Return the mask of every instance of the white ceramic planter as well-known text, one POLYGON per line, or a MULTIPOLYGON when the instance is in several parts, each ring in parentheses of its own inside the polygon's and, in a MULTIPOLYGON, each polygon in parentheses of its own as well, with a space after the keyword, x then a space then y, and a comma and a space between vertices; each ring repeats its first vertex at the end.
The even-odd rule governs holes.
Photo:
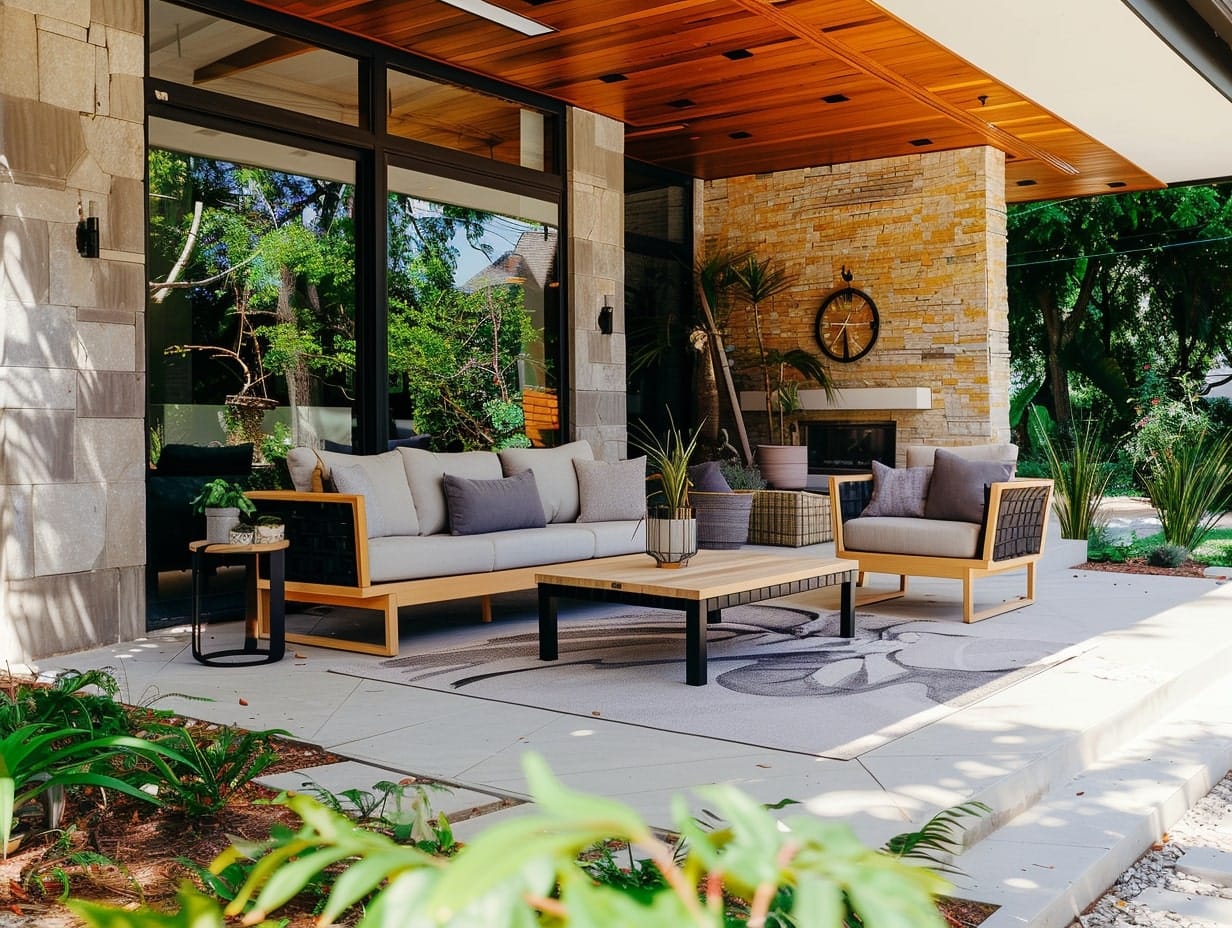
POLYGON ((275 525, 261 525, 259 524, 255 526, 255 543, 260 544, 267 544, 282 541, 285 534, 285 527, 283 524, 275 525))

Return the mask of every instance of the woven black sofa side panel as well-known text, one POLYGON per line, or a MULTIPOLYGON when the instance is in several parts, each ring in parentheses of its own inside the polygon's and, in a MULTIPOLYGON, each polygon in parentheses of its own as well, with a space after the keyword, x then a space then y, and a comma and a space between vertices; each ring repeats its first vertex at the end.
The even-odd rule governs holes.
POLYGON ((859 517, 871 500, 873 489, 873 482, 868 480, 844 482, 838 485, 841 520, 844 524, 851 519, 859 517))
POLYGON ((1043 510, 1047 503, 1048 487, 1032 486, 1020 488, 1010 488, 1002 491, 997 521, 997 528, 993 544, 993 561, 1004 560, 1022 556, 1039 554, 1042 548, 1044 525, 1043 510))
POLYGON ((312 501, 262 499, 256 501, 259 515, 278 515, 284 520, 286 537, 290 544, 285 556, 286 581, 303 582, 354 587, 359 585, 358 564, 352 506, 348 504, 312 501))

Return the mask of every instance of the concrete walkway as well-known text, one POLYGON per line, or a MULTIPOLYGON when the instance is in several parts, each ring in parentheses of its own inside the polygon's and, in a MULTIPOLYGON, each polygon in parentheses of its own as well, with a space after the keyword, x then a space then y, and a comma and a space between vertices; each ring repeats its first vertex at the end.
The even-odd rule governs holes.
MULTIPOLYGON (((1074 656, 849 761, 751 747, 733 740, 716 740, 328 673, 330 665, 380 659, 300 646, 276 666, 217 670, 193 662, 183 630, 44 662, 40 669, 116 667, 128 699, 141 702, 173 692, 215 700, 203 703, 172 696, 158 704, 198 718, 252 728, 281 727, 357 762, 312 775, 334 789, 369 786, 392 773, 434 777, 457 785, 456 796, 434 803, 444 811, 493 809, 458 827, 463 838, 521 807, 496 808, 501 798, 526 799, 519 758, 527 750, 538 751, 569 786, 624 800, 655 825, 670 826, 670 798, 702 783, 734 783, 763 802, 795 797, 819 816, 845 819, 871 845, 920 824, 941 808, 974 798, 989 804, 995 813, 971 823, 955 893, 1003 907, 984 925, 1060 928, 1092 900, 1232 765, 1232 583, 1073 570, 1084 557, 1083 544, 1060 541, 1053 530, 1041 568, 1035 605, 970 626, 972 633, 1047 641, 1074 656)), ((867 607, 871 613, 954 623, 962 596, 957 582, 913 580, 911 598, 867 607)), ((474 603, 403 610, 402 651, 448 646, 450 621, 478 614, 474 603)), ((496 627, 534 616, 534 597, 521 594, 497 600, 496 627)), ((996 601, 1020 593, 1021 574, 980 580, 976 600, 996 601)), ((834 609, 824 590, 797 598, 806 605, 834 609)), ((829 545, 787 552, 829 555, 829 545)))

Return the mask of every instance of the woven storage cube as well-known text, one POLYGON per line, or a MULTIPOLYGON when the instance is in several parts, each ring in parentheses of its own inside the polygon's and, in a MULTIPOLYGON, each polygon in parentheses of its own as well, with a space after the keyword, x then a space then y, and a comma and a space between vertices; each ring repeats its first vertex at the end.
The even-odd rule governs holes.
POLYGON ((690 491, 689 500, 696 516, 698 547, 704 549, 735 549, 748 542, 749 534, 750 512, 754 501, 755 491, 716 492, 690 491))
POLYGON ((790 490, 761 490, 755 492, 749 523, 749 543, 797 547, 833 540, 829 496, 790 490))

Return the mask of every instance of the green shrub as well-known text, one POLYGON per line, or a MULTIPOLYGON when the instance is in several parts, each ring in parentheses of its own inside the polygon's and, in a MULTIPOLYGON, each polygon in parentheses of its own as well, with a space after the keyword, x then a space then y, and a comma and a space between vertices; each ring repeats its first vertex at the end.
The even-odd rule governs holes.
POLYGON ((1146 560, 1151 566, 1169 568, 1176 568, 1185 563, 1189 557, 1189 552, 1185 548, 1171 544, 1164 544, 1151 550, 1147 555, 1146 560))
POLYGON ((723 459, 718 462, 720 471, 732 490, 758 490, 766 488, 767 483, 763 478, 758 467, 754 465, 745 465, 737 460, 723 459))

